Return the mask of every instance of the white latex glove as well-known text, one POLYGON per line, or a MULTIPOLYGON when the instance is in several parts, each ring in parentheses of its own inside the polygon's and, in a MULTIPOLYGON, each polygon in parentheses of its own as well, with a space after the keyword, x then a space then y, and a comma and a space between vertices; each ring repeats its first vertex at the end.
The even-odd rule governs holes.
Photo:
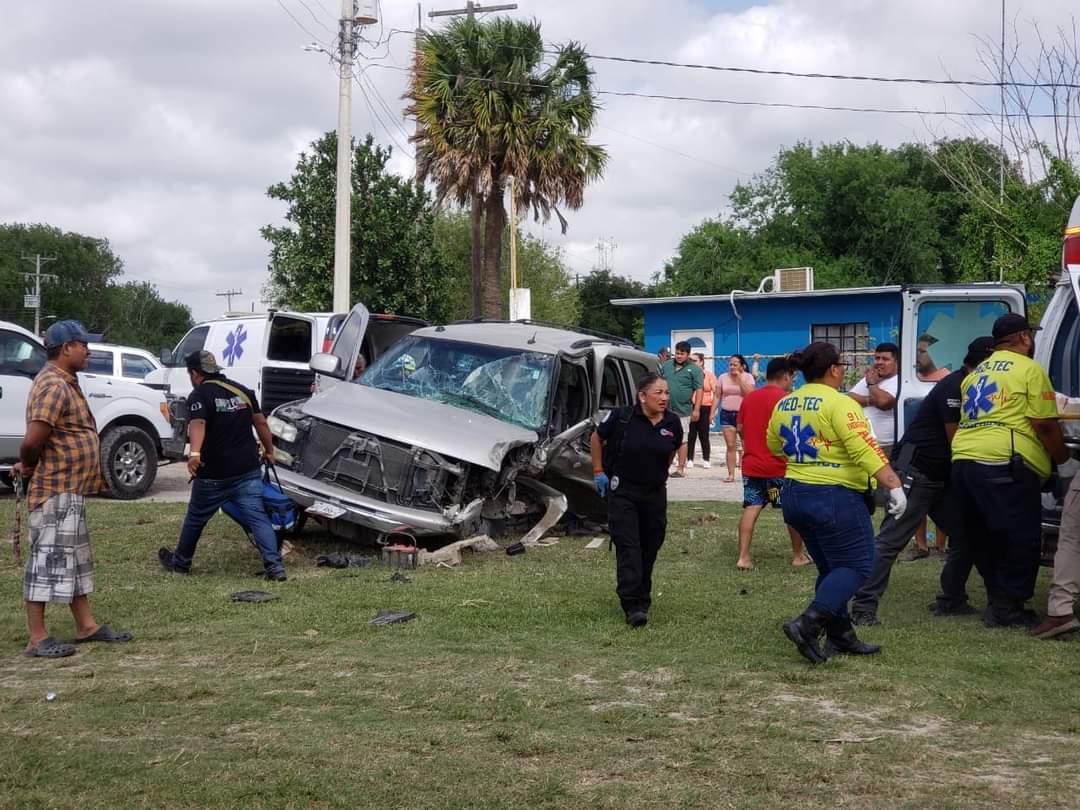
POLYGON ((888 503, 887 510, 888 514, 899 520, 907 508, 907 498, 902 488, 889 489, 888 503))
POLYGON ((1065 479, 1073 477, 1080 472, 1080 461, 1070 457, 1068 460, 1061 464, 1057 465, 1057 474, 1060 479, 1065 479))

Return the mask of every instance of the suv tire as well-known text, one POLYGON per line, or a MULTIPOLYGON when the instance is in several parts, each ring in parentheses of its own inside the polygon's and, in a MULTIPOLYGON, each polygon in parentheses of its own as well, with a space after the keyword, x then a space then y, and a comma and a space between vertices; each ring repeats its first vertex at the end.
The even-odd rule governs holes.
POLYGON ((101 461, 102 473, 111 494, 115 499, 126 500, 138 498, 147 492, 156 478, 157 466, 157 453, 154 440, 141 428, 129 425, 110 428, 101 438, 101 461))

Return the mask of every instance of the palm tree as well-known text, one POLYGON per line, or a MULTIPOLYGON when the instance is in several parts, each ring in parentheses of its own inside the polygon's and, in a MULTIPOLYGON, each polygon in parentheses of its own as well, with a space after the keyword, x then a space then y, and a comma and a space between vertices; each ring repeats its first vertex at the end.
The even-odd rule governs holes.
POLYGON ((419 36, 407 97, 412 102, 406 111, 417 119, 415 143, 418 180, 432 179, 438 203, 450 199, 471 207, 472 239, 472 301, 474 317, 501 317, 500 268, 502 233, 507 220, 503 197, 508 178, 514 177, 515 205, 523 211, 531 208, 536 219, 547 221, 554 212, 565 234, 567 222, 558 207, 580 208, 586 184, 600 177, 608 156, 604 149, 587 141, 598 108, 591 87, 591 74, 582 45, 570 42, 554 50, 549 64, 544 64, 545 50, 538 23, 497 18, 487 22, 463 19, 419 36))

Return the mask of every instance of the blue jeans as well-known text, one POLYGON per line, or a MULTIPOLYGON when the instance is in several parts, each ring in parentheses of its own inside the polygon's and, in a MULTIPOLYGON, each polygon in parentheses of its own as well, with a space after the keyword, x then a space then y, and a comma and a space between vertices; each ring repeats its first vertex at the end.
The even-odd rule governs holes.
POLYGON ((267 573, 275 573, 284 570, 275 533, 263 506, 261 472, 257 470, 249 474, 229 479, 196 479, 193 485, 187 511, 173 558, 177 567, 185 569, 190 568, 195 550, 204 527, 226 501, 232 501, 239 509, 243 522, 252 534, 267 573))
POLYGON ((834 617, 846 618, 848 602, 870 575, 874 561, 874 530, 862 493, 837 485, 814 485, 786 479, 782 492, 784 521, 799 532, 818 569, 815 597, 811 606, 834 617))

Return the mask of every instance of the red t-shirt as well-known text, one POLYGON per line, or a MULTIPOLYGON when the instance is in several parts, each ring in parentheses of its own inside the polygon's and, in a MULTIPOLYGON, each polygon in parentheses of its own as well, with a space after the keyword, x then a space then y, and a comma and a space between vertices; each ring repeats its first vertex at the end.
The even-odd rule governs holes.
POLYGON ((744 476, 768 478, 783 477, 786 473, 786 461, 772 454, 767 447, 766 440, 767 428, 775 406, 787 393, 777 385, 768 384, 751 392, 744 397, 738 413, 737 422, 742 430, 743 453, 741 466, 744 476))

